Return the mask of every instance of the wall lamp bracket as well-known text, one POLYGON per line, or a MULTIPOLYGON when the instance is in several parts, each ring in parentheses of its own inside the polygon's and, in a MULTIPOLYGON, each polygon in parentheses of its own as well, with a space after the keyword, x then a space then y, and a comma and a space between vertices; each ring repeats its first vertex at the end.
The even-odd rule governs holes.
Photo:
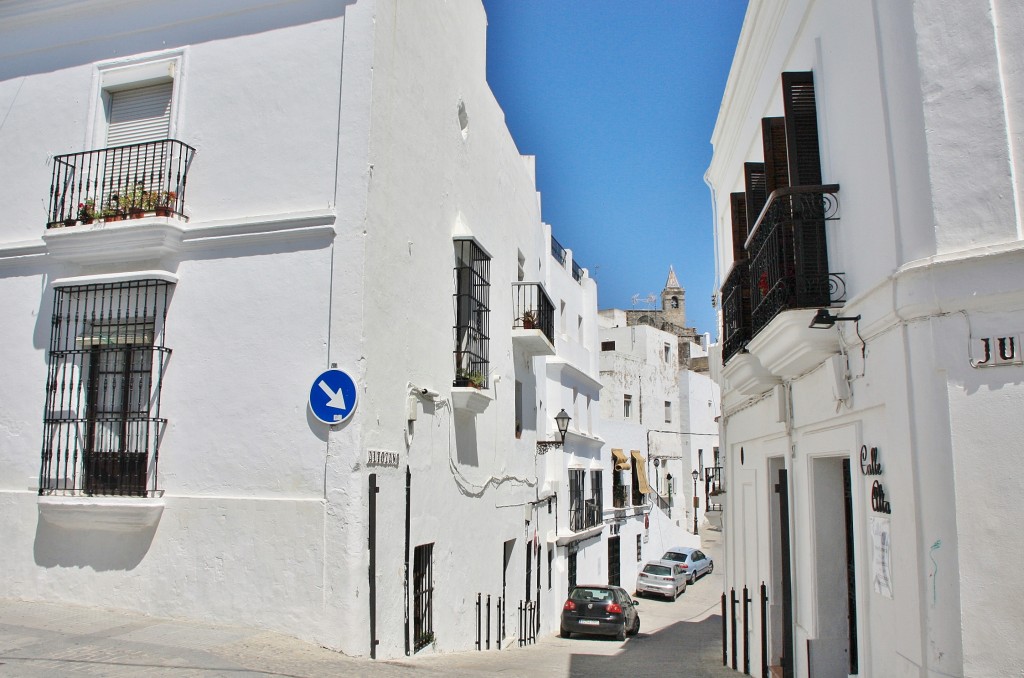
POLYGON ((857 322, 861 319, 861 315, 847 317, 839 316, 831 314, 828 310, 819 308, 809 324, 809 328, 818 329, 827 329, 831 328, 838 322, 843 322, 850 321, 857 322))

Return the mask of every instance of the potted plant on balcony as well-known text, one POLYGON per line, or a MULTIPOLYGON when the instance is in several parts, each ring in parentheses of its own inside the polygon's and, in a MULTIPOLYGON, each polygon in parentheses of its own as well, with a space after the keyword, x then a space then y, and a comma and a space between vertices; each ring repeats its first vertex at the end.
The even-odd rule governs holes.
POLYGON ((96 217, 95 202, 94 198, 89 198, 78 204, 78 220, 84 225, 91 224, 96 217))
POLYGON ((527 310, 523 313, 522 320, 522 325, 524 329, 534 329, 536 325, 537 321, 537 316, 536 311, 532 310, 527 310))
POLYGON ((130 219, 136 219, 141 218, 145 215, 146 205, 149 200, 149 192, 145 191, 142 182, 137 182, 134 187, 120 196, 119 204, 122 212, 127 213, 130 219))
POLYGON ((456 386, 464 387, 469 386, 479 389, 482 388, 484 381, 484 375, 479 371, 462 368, 458 368, 456 375, 456 386))
POLYGON ((98 216, 108 222, 121 221, 124 217, 124 213, 119 209, 120 201, 118 194, 111 194, 107 203, 99 213, 98 216))
POLYGON ((165 217, 171 216, 172 210, 172 206, 176 203, 177 197, 175 191, 161 191, 159 192, 154 192, 154 209, 156 216, 165 217))

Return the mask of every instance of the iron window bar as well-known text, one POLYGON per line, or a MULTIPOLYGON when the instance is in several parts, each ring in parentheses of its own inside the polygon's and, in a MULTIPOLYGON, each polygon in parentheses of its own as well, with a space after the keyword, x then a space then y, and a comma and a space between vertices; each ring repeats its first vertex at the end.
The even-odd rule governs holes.
POLYGON ((585 471, 580 469, 569 469, 569 516, 570 530, 577 532, 587 528, 586 504, 584 496, 585 471))
POLYGON ((167 420, 161 417, 160 404, 163 374, 171 351, 163 343, 167 305, 173 284, 156 278, 112 283, 56 287, 48 361, 39 494, 153 496, 158 494, 159 443, 167 420))
POLYGON ((183 217, 187 177, 195 152, 193 147, 174 139, 154 141, 55 156, 49 196, 47 228, 88 224, 98 220, 112 221, 147 215, 183 217))
POLYGON ((489 284, 490 258, 473 240, 456 240, 455 292, 454 297, 456 324, 454 328, 454 349, 455 375, 454 386, 473 386, 487 389, 489 378, 489 284))
POLYGON ((415 547, 413 576, 414 584, 414 645, 416 652, 434 641, 432 606, 433 590, 432 567, 432 555, 433 543, 415 547))

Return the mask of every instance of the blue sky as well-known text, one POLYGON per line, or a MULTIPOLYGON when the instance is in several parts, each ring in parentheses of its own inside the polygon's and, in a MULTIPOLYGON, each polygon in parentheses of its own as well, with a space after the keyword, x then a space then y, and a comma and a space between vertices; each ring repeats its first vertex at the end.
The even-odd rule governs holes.
POLYGON ((671 264, 686 292, 687 324, 717 337, 715 312, 711 305, 714 277, 711 199, 703 177, 712 157, 710 140, 746 6, 745 0, 484 0, 488 18, 487 77, 521 153, 537 156, 537 183, 542 195, 543 218, 563 246, 573 250, 577 260, 598 282, 600 308, 633 308, 632 296, 660 295, 671 264))

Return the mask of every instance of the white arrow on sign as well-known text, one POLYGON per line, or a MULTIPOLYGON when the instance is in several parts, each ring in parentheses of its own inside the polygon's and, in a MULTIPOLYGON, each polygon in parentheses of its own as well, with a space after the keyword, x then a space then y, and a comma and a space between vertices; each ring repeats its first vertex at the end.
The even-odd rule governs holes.
POLYGON ((324 380, 320 380, 318 384, 323 391, 328 395, 329 399, 326 405, 329 407, 341 410, 348 410, 341 387, 337 392, 332 391, 331 389, 324 380))

